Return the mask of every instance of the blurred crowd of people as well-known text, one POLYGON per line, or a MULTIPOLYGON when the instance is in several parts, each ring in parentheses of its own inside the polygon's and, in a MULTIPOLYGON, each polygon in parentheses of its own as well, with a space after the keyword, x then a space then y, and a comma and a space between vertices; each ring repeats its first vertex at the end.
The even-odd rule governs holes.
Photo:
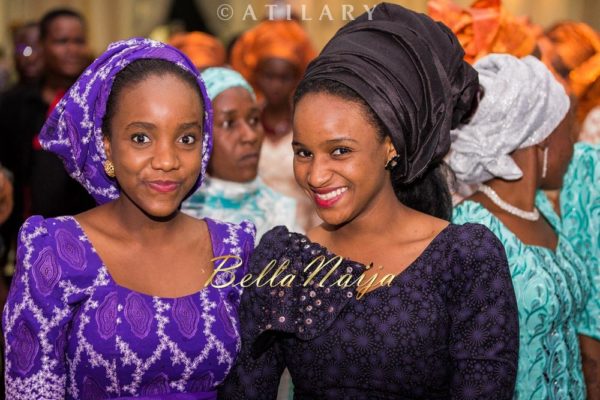
MULTIPOLYGON (((600 209, 596 195, 600 186, 597 159, 600 136, 600 34, 584 22, 563 21, 549 27, 538 26, 526 16, 511 15, 498 0, 477 0, 467 8, 448 0, 430 0, 428 7, 429 17, 446 25, 457 38, 464 52, 464 60, 478 72, 481 89, 464 107, 475 105, 475 111, 459 121, 443 122, 452 128, 444 156, 448 166, 434 172, 445 177, 455 209, 442 210, 428 203, 443 202, 444 191, 436 192, 437 186, 426 187, 422 174, 393 181, 400 202, 415 209, 458 224, 479 223, 486 225, 505 246, 518 305, 521 348, 516 392, 519 398, 536 399, 535 388, 549 395, 540 381, 548 371, 536 364, 546 343, 534 347, 539 334, 558 330, 566 344, 566 360, 556 361, 565 372, 564 394, 578 398, 600 398, 600 314, 600 264, 600 209), (530 310, 535 307, 532 292, 546 285, 556 286, 556 302, 547 306, 557 322, 550 328, 542 321, 535 327, 528 317, 544 318, 530 310), (585 317, 575 317, 563 308, 580 309, 585 317), (541 279, 535 271, 538 266, 551 277, 541 279), (425 193, 430 196, 423 201, 414 201, 425 193)), ((300 185, 301 172, 296 160, 303 155, 293 133, 295 107, 302 103, 303 93, 293 96, 307 69, 320 67, 312 62, 318 54, 299 19, 265 20, 238 36, 228 49, 218 38, 203 32, 176 33, 167 42, 187 56, 201 75, 213 110, 213 149, 202 185, 180 204, 182 213, 198 218, 207 217, 239 224, 248 219, 257 227, 255 246, 270 229, 280 225, 304 235, 329 215, 318 213, 308 187, 300 185)), ((59 9, 48 12, 39 21, 24 24, 13 31, 15 83, 0 95, 0 252, 3 280, 0 302, 4 304, 12 276, 19 229, 30 216, 39 215, 48 218, 79 214, 95 207, 98 201, 75 175, 95 172, 65 168, 59 156, 43 147, 39 136, 48 117, 68 106, 62 100, 92 61, 87 42, 85 18, 71 9, 59 9)), ((417 138, 398 138, 391 132, 394 146, 424 146, 417 138)), ((392 106, 379 113, 381 98, 368 104, 389 131, 388 121, 382 117, 392 106)), ((368 64, 376 71, 400 72, 373 57, 368 64)), ((287 398, 293 390, 288 375, 279 391, 280 398, 287 398)), ((385 168, 391 171, 405 162, 398 151, 385 168)), ((70 131, 68 125, 82 122, 66 119, 50 129, 70 131)), ((337 89, 315 89, 307 85, 306 96, 316 96, 312 91, 334 93, 337 89)), ((329 70, 317 71, 328 79, 329 70)))

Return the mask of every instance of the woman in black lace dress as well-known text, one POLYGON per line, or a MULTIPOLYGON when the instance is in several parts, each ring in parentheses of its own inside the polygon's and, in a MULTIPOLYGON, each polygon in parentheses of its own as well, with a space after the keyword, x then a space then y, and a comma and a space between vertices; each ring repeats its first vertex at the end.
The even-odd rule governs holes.
POLYGON ((295 399, 511 399, 514 391, 518 349, 517 307, 504 249, 489 229, 477 224, 450 225, 451 202, 441 162, 450 145, 450 129, 466 119, 476 102, 478 83, 476 72, 464 61, 461 46, 448 29, 424 16, 395 5, 383 4, 342 28, 308 69, 295 95, 294 134, 294 170, 298 183, 313 200, 324 223, 310 230, 306 236, 278 227, 265 234, 254 254, 250 272, 257 275, 272 260, 289 267, 274 283, 288 274, 296 274, 290 286, 269 285, 248 287, 243 294, 240 313, 243 342, 242 352, 219 395, 225 399, 274 399, 282 370, 287 366, 295 386, 295 399), (339 254, 339 265, 332 269, 335 259, 318 273, 310 262, 322 254, 328 260, 339 254), (396 276, 390 283, 369 285, 370 279, 376 284, 386 273, 396 276), (343 283, 352 282, 362 275, 362 285, 344 287, 343 283), (305 285, 312 272, 314 280, 305 285))

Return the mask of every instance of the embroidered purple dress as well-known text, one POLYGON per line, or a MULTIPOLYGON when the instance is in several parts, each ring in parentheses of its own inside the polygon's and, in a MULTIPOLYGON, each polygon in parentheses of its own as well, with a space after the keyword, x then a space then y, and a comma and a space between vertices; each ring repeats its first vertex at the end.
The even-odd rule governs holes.
POLYGON ((255 276, 272 260, 277 260, 277 266, 289 259, 289 266, 285 272, 299 276, 291 288, 263 286, 251 286, 245 289, 240 310, 243 346, 238 361, 219 393, 219 398, 228 400, 275 399, 280 376, 285 366, 289 369, 294 385, 294 399, 299 400, 328 399, 377 400, 420 399, 513 399, 518 353, 518 317, 515 296, 504 250, 497 238, 486 228, 477 224, 463 225, 450 225, 435 238, 416 261, 395 278, 391 286, 378 288, 356 300, 354 287, 343 289, 333 284, 345 273, 357 278, 365 267, 346 258, 321 288, 317 283, 329 273, 330 267, 324 268, 308 286, 302 285, 314 268, 305 273, 304 268, 316 257, 323 255, 328 260, 335 256, 326 249, 300 234, 290 232, 284 227, 277 227, 265 234, 252 257, 249 272, 255 276))
MULTIPOLYGON (((6 340, 6 394, 9 399, 95 399, 139 397, 149 399, 216 399, 215 389, 226 377, 240 349, 238 309, 242 289, 230 286, 220 289, 210 285, 197 293, 173 299, 146 295, 121 287, 113 280, 79 224, 73 217, 46 219, 36 215, 27 220, 20 232, 16 273, 4 313, 3 324, 6 340)), ((246 262, 253 248, 253 226, 245 221, 240 226, 207 219, 215 257, 223 255, 239 255, 244 262, 234 271, 238 281, 245 272, 246 262)), ((227 271, 215 277, 215 282, 228 282, 232 277, 227 271)))

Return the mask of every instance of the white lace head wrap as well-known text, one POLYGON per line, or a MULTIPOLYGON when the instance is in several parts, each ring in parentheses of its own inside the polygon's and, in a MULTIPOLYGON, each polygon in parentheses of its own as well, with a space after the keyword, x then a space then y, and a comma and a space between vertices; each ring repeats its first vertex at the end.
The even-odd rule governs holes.
POLYGON ((515 180, 522 177, 522 172, 510 156, 513 151, 538 144, 548 137, 561 122, 569 110, 570 100, 563 87, 541 61, 531 56, 520 59, 510 55, 500 54, 493 54, 480 59, 474 66, 478 72, 480 84, 484 89, 484 95, 470 122, 451 131, 452 143, 448 161, 459 181, 471 184, 484 182, 496 177, 508 180, 515 180))

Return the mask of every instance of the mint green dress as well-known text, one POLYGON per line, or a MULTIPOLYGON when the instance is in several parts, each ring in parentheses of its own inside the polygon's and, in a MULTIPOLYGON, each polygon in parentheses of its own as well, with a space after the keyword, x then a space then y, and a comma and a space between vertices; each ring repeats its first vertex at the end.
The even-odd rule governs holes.
POLYGON ((590 293, 578 325, 580 334, 600 340, 600 145, 594 145, 586 143, 576 143, 574 155, 564 179, 563 188, 560 195, 562 222, 562 234, 571 244, 583 259, 590 278, 590 293))
POLYGON ((459 224, 474 222, 487 226, 504 244, 518 304, 520 337, 519 360, 514 399, 585 399, 585 390, 578 339, 580 317, 588 300, 590 289, 589 275, 583 260, 576 252, 568 238, 564 236, 561 222, 544 194, 540 191, 536 198, 536 206, 558 234, 559 239, 556 251, 543 247, 524 244, 497 218, 479 203, 468 201, 461 203, 454 209, 453 222, 459 224))

